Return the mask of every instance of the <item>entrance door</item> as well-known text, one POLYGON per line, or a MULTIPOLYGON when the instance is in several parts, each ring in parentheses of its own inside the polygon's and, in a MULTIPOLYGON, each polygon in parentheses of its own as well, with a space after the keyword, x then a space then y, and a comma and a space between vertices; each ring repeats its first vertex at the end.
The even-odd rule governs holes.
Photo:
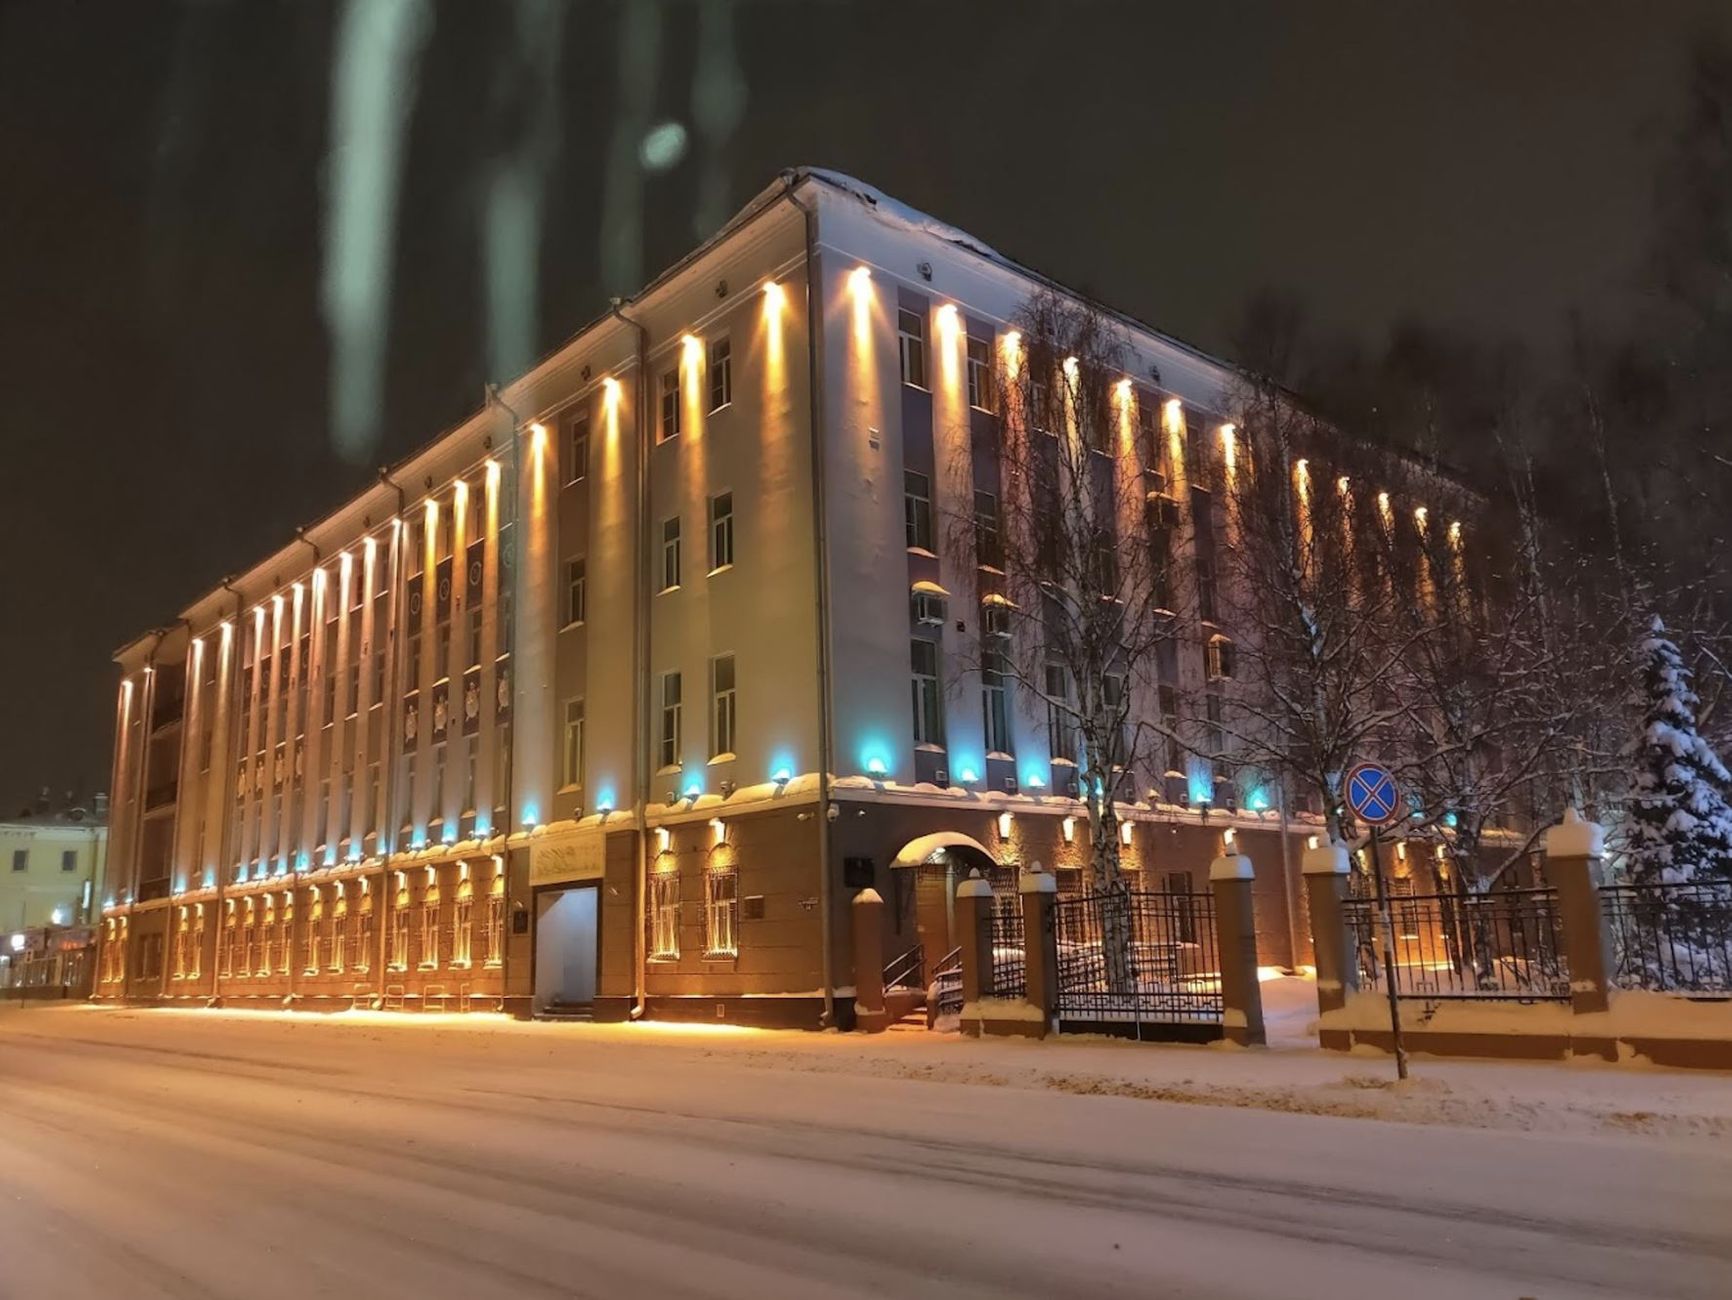
POLYGON ((596 988, 597 954, 598 889, 592 885, 540 892, 537 896, 537 917, 534 1004, 537 1010, 556 1004, 586 1006, 593 1002, 596 988))

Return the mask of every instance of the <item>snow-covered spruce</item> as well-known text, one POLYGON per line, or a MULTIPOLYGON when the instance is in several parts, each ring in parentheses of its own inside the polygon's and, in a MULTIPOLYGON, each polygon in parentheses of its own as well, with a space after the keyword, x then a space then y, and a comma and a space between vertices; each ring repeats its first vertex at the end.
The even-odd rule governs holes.
POLYGON ((1640 891, 1632 903, 1638 925, 1636 933, 1619 932, 1616 980, 1625 986, 1663 990, 1721 983, 1730 977, 1724 968, 1728 928, 1732 926, 1732 811, 1727 802, 1728 770, 1697 730, 1698 702, 1680 652, 1656 616, 1642 645, 1642 688, 1646 704, 1642 729, 1633 746, 1634 778, 1625 833, 1628 878, 1640 891))
POLYGON ((1642 644, 1642 687, 1646 701, 1643 728, 1633 747, 1634 783, 1628 810, 1628 869, 1632 883, 1643 885, 1732 879, 1732 812, 1724 795, 1730 778, 1725 766, 1697 731, 1697 699, 1679 651, 1657 616, 1642 644))

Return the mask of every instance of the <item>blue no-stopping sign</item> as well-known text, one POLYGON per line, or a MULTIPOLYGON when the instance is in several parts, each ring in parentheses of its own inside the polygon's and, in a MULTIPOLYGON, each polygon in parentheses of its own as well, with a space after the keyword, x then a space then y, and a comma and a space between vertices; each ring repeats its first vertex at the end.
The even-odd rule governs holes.
POLYGON ((1376 763, 1360 763, 1348 772, 1346 786, 1346 798, 1349 808, 1360 821, 1373 826, 1384 826, 1397 819, 1400 801, 1397 784, 1389 770, 1376 763))

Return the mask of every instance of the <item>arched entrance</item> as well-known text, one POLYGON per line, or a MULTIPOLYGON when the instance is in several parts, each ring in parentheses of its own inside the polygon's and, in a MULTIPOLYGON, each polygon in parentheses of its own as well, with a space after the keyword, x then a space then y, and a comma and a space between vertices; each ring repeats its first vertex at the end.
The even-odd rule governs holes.
POLYGON ((954 904, 957 885, 975 869, 993 885, 996 906, 1002 908, 1021 906, 1016 890, 1016 868, 1000 864, 980 842, 961 832, 941 831, 915 838, 904 845, 892 861, 898 929, 906 934, 911 926, 919 938, 926 971, 937 971, 957 943, 954 904))

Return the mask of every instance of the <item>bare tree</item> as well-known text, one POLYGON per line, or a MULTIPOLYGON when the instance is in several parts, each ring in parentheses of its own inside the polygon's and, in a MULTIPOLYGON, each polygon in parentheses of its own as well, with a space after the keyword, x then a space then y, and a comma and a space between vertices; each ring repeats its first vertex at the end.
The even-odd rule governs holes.
MULTIPOLYGON (((983 578, 983 618, 973 666, 1045 719, 1055 770, 1074 764, 1077 794, 1088 812, 1089 852, 1086 878, 1093 890, 1122 895, 1118 805, 1136 799, 1135 776, 1151 734, 1135 702, 1152 690, 1157 647, 1176 636, 1174 570, 1179 562, 1170 519, 1149 501, 1161 473, 1158 402, 1127 377, 1129 347, 1119 324, 1097 308, 1042 289, 1019 309, 991 376, 999 415, 996 446, 971 448, 972 487, 994 501, 990 515, 978 510, 952 527, 958 551, 973 557, 983 578)), ((1129 982, 1129 935, 1122 909, 1108 909, 1108 978, 1115 989, 1129 982)), ((987 731, 1003 730, 988 704, 987 731)))
POLYGON ((1332 838, 1346 838, 1344 775, 1356 760, 1373 757, 1404 713, 1397 691, 1405 656, 1429 628, 1402 626, 1394 616, 1400 599, 1379 534, 1378 513, 1390 508, 1376 473, 1363 473, 1379 459, 1362 449, 1355 455, 1360 474, 1345 471, 1339 439, 1270 382, 1247 377, 1226 399, 1241 418, 1221 494, 1226 505, 1221 637, 1230 637, 1235 663, 1229 668, 1212 652, 1211 676, 1233 681, 1218 710, 1225 741, 1234 759, 1287 776, 1318 797, 1332 838))

